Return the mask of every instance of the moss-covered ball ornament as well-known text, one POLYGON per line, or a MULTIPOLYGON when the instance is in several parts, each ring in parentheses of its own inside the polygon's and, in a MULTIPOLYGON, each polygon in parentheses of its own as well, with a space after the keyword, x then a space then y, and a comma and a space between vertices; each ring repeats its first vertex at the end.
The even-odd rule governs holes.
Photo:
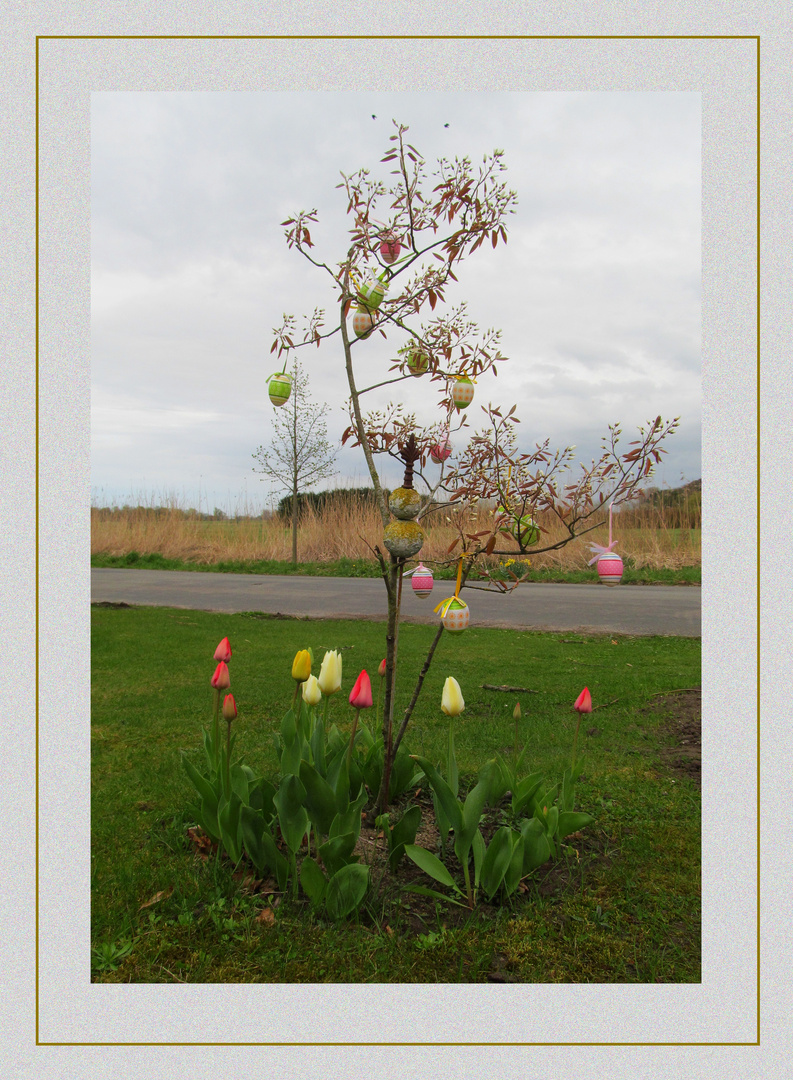
POLYGON ((352 328, 357 338, 363 339, 369 336, 376 325, 377 317, 374 312, 363 306, 359 306, 354 312, 352 320, 352 328))
POLYGON ((269 397, 273 405, 277 407, 283 406, 289 399, 291 392, 292 384, 292 380, 290 375, 286 373, 274 373, 268 381, 269 385, 268 390, 269 397))
POLYGON ((469 626, 470 612, 467 604, 458 597, 452 597, 450 601, 443 610, 442 621, 445 629, 451 633, 461 633, 469 626))
POLYGON ((596 566, 597 571, 600 582, 608 586, 619 585, 623 572, 623 563, 620 555, 614 552, 606 552, 601 554, 596 566))
POLYGON ((466 376, 458 376, 453 385, 451 394, 453 402, 458 410, 465 409, 472 402, 474 395, 474 387, 470 379, 466 376))
POLYGON ((389 265, 395 262, 399 255, 401 248, 401 243, 394 233, 390 231, 381 235, 380 256, 384 263, 389 265))
POLYGON ((389 523, 384 530, 383 541, 388 551, 397 558, 409 558, 418 553, 423 545, 425 538, 423 531, 415 520, 402 520, 398 519, 389 523))
POLYGON ((389 509, 394 516, 401 520, 409 520, 415 518, 421 508, 421 498, 418 492, 411 487, 402 486, 390 492, 388 503, 389 509))

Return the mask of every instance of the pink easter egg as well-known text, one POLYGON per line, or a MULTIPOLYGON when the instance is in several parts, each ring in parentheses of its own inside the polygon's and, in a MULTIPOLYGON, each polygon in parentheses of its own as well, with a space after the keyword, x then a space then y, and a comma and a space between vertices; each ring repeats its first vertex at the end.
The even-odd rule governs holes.
POLYGON ((441 464, 448 459, 452 452, 452 446, 448 439, 444 439, 439 443, 433 446, 430 451, 431 460, 436 464, 441 464))
POLYGON ((613 586, 620 583, 623 572, 623 563, 620 555, 614 552, 606 552, 601 555, 597 562, 596 567, 600 582, 608 586, 613 586))
POLYGON ((380 247, 380 255, 384 263, 391 264, 398 258, 401 248, 400 241, 395 237, 393 233, 388 233, 383 235, 380 247))
POLYGON ((432 571, 420 563, 412 575, 412 586, 414 594, 420 598, 424 598, 431 594, 434 582, 432 571))

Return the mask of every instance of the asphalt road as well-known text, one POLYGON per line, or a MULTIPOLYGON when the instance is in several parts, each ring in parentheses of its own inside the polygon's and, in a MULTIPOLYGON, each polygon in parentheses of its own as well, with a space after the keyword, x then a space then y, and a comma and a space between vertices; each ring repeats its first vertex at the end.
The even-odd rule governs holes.
MULTIPOLYGON (((384 620, 387 613, 385 589, 381 579, 252 575, 149 570, 91 568, 91 603, 122 603, 145 606, 162 606, 233 613, 247 611, 317 618, 384 620)), ((462 594, 471 611, 471 625, 551 631, 701 637, 701 591, 700 587, 571 585, 525 583, 506 596, 467 587, 462 594)), ((435 623, 439 617, 432 612, 435 605, 453 592, 452 582, 437 582, 429 598, 416 599, 406 581, 401 615, 406 622, 435 623)))

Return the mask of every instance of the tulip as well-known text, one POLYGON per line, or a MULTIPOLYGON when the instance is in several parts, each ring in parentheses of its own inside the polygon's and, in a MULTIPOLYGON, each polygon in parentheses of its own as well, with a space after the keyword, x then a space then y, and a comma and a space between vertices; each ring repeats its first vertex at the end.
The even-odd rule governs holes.
POLYGON ((381 678, 385 678, 386 668, 386 657, 381 662, 378 669, 378 673, 381 678))
POLYGON ((307 650, 299 650, 295 656, 292 667, 292 678, 299 682, 303 682, 307 680, 311 673, 311 653, 307 650))
POLYGON ((232 694, 226 694, 223 703, 222 711, 224 719, 230 724, 232 720, 236 718, 237 714, 237 710, 235 700, 232 694))
POLYGON ((336 693, 341 688, 342 672, 342 658, 338 651, 332 650, 325 653, 322 662, 318 682, 321 693, 327 697, 336 693))
POLYGON ((592 713, 592 703, 591 694, 586 686, 576 700, 573 707, 579 714, 584 712, 588 713, 592 713))
POLYGON ((222 659, 218 664, 214 674, 211 680, 211 686, 219 691, 230 688, 230 680, 228 667, 222 659))
POLYGON ((232 657, 232 652, 228 638, 226 637, 220 642, 215 651, 214 658, 216 661, 228 663, 232 657))
POLYGON ((314 675, 310 675, 302 684, 302 697, 306 704, 313 706, 320 702, 322 695, 318 680, 314 675))
POLYGON ((352 752, 360 709, 372 707, 373 703, 370 679, 367 672, 363 670, 359 675, 349 697, 350 704, 356 709, 347 754, 347 769, 349 774, 352 752))
POLYGON ((372 707, 373 703, 372 692, 370 680, 367 672, 364 669, 359 675, 349 697, 350 704, 359 711, 364 708, 372 707))
POLYGON ((225 758, 225 792, 227 797, 230 797, 231 788, 230 773, 231 731, 231 725, 232 721, 237 715, 237 711, 235 701, 232 694, 227 694, 224 699, 222 709, 223 716, 227 723, 226 751, 225 758))
POLYGON ((459 684, 453 677, 448 677, 445 682, 443 689, 441 707, 444 714, 451 717, 457 716, 464 711, 465 705, 459 684))
POLYGON ((574 739, 571 768, 574 768, 577 744, 581 718, 582 713, 592 713, 592 703, 591 694, 586 686, 576 700, 573 707, 578 714, 578 717, 574 739))

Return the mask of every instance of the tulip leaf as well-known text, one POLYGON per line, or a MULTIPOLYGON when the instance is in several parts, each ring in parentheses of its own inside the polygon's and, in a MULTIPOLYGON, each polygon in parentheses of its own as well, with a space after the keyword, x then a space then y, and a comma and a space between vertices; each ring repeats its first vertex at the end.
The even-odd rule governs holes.
POLYGON ((281 725, 281 735, 285 747, 289 747, 294 741, 297 735, 296 718, 293 710, 291 707, 283 718, 281 725))
POLYGON ((214 812, 217 813, 218 795, 210 782, 197 770, 182 752, 182 759, 185 770, 202 799, 206 802, 209 808, 214 808, 214 812))
POLYGON ((254 864, 259 873, 263 873, 267 864, 267 856, 262 840, 264 829, 264 822, 262 814, 248 805, 242 805, 240 812, 240 822, 243 847, 254 864))
POLYGON ((336 919, 343 918, 359 907, 366 893, 369 882, 369 870, 368 866, 357 864, 349 864, 340 868, 332 877, 327 888, 325 902, 326 909, 331 918, 336 919))
POLYGON ((472 842, 479 825, 487 798, 489 784, 485 781, 479 781, 468 794, 462 809, 462 828, 455 830, 455 839, 454 850, 461 864, 467 863, 472 842))
POLYGON ((481 875, 481 871, 486 852, 485 843, 480 830, 478 828, 472 840, 472 851, 474 862, 474 890, 478 889, 481 875))
POLYGON ((314 766, 319 774, 324 778, 326 774, 325 741, 325 736, 323 722, 321 717, 317 717, 310 741, 314 766))
POLYGON ((517 888, 523 875, 524 849, 524 841, 522 836, 512 833, 512 853, 510 863, 504 876, 503 886, 506 897, 512 895, 517 888))
POLYGON ((358 859, 358 857, 352 855, 356 842, 356 836, 352 832, 335 836, 319 847, 319 855, 329 874, 333 875, 343 866, 358 859))
POLYGON ((558 836, 560 840, 592 823, 595 819, 591 815, 580 812, 563 811, 559 814, 558 825, 558 836))
POLYGON ((447 784, 429 761, 420 757, 415 758, 422 768, 429 783, 437 797, 445 814, 456 834, 463 828, 463 816, 460 804, 447 784))
POLYGON ((449 732, 447 758, 447 774, 446 778, 450 789, 456 799, 459 792, 459 775, 455 752, 454 739, 454 723, 453 718, 450 718, 449 725, 449 732))
POLYGON ((242 855, 241 845, 240 812, 242 804, 236 792, 232 791, 229 801, 224 800, 219 804, 218 815, 218 820, 223 846, 233 863, 238 863, 242 855))
POLYGON ((542 783, 543 777, 543 773, 535 773, 518 782, 513 790, 512 805, 512 811, 515 816, 521 813, 524 808, 532 800, 542 783))
POLYGON ((305 761, 300 762, 300 780, 306 791, 305 807, 312 822, 319 831, 326 836, 329 832, 331 823, 336 815, 336 797, 334 791, 320 775, 312 765, 305 761))
MULTIPOLYGON (((418 884, 404 885, 404 891, 426 896, 462 907, 468 907, 467 903, 461 902, 430 888, 418 884)), ((458 890, 462 896, 466 895, 458 890)))
POLYGON ((265 828, 261 838, 262 843, 270 869, 275 873, 278 885, 280 891, 284 892, 287 886, 289 871, 289 864, 287 858, 279 851, 274 839, 269 830, 265 828))
POLYGON ((445 865, 432 853, 420 846, 408 844, 405 847, 405 852, 412 861, 422 870, 437 881, 463 895, 462 890, 457 886, 445 865))
POLYGON ((389 797, 392 799, 397 797, 405 791, 412 785, 415 773, 413 761, 407 753, 398 752, 393 762, 389 782, 389 797))
POLYGON ((509 766, 497 753, 497 757, 486 762, 480 770, 478 780, 487 784, 487 804, 493 806, 497 804, 514 782, 509 766))
POLYGON ((367 800, 367 794, 365 790, 360 792, 355 801, 349 804, 344 812, 336 814, 330 826, 329 833, 330 838, 352 832, 357 842, 361 827, 361 812, 367 800))
POLYGON ((301 742, 296 736, 290 744, 284 747, 281 757, 280 764, 280 770, 283 777, 290 775, 298 775, 301 761, 301 742))
POLYGON ((297 852, 309 827, 309 819, 304 804, 306 796, 306 791, 296 774, 291 774, 284 777, 274 798, 274 802, 278 815, 279 823, 282 835, 289 849, 293 854, 297 852))
POLYGON ((415 805, 409 808, 398 822, 392 828, 388 829, 389 845, 390 852, 389 857, 389 867, 393 872, 404 854, 406 844, 415 842, 416 835, 421 819, 421 810, 419 806, 415 805))
POLYGON ((512 832, 508 826, 502 826, 495 833, 487 849, 482 866, 481 875, 482 886, 488 898, 492 898, 502 883, 505 874, 510 864, 512 853, 512 832))
POLYGON ((276 790, 270 782, 264 778, 260 778, 255 784, 249 787, 249 795, 248 802, 251 808, 260 812, 265 820, 269 820, 275 812, 273 801, 276 790))
MULTIPOLYGON (((244 770, 245 767, 238 765, 232 765, 230 769, 230 774, 232 791, 237 794, 238 797, 243 804, 247 802, 249 790, 249 780, 244 770)), ((248 770, 252 776, 252 771, 248 770)))
POLYGON ((313 907, 319 907, 325 895, 327 884, 326 878, 317 863, 310 857, 305 857, 302 863, 300 873, 300 882, 313 907))
POLYGON ((551 854, 550 848, 544 826, 541 819, 535 818, 521 820, 520 827, 521 834, 524 844, 522 875, 524 876, 547 861, 551 854))

